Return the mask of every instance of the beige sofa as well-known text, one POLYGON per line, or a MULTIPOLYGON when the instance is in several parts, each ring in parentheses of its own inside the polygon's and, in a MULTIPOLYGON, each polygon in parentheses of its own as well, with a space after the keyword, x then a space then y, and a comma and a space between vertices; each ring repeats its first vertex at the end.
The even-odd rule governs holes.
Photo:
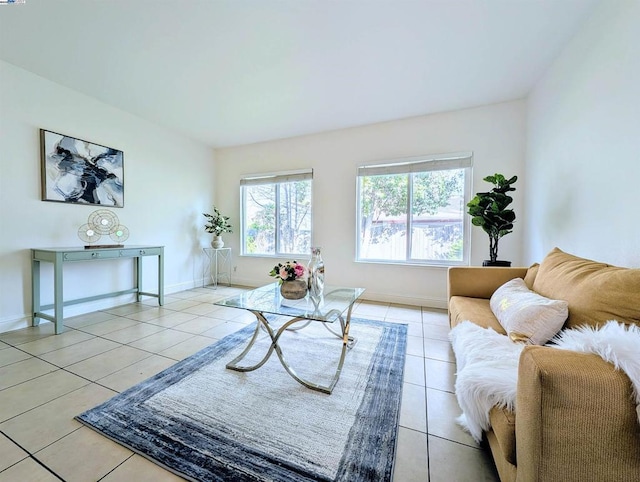
MULTIPOLYGON (((640 481, 640 429, 630 378, 597 355, 580 353, 541 346, 525 346, 519 361, 516 412, 495 408, 490 413, 491 430, 485 432, 501 481, 564 481, 640 481)), ((587 324, 596 326, 610 320, 640 325, 640 269, 619 268, 570 255, 556 248, 539 264, 529 268, 451 267, 448 273, 449 318, 452 327, 465 319, 507 335, 490 308, 489 301, 494 291, 508 280, 518 277, 523 278, 529 288, 546 297, 568 301, 569 316, 563 328, 587 324)))

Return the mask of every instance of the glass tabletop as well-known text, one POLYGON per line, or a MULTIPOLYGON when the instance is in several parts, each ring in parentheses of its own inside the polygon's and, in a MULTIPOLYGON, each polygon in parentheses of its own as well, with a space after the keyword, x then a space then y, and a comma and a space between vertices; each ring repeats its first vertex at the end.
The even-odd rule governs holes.
POLYGON ((279 284, 277 282, 213 303, 222 306, 238 308, 278 315, 294 316, 312 320, 332 322, 339 318, 358 298, 364 292, 364 288, 356 288, 325 286, 323 296, 318 299, 313 299, 308 293, 304 298, 297 300, 289 300, 281 297, 279 284))

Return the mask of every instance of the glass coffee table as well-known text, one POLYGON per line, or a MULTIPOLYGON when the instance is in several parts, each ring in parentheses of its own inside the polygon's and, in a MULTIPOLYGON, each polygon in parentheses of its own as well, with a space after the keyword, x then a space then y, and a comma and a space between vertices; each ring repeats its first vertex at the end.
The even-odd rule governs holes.
POLYGON ((274 283, 216 302, 217 305, 248 310, 256 316, 257 320, 255 331, 246 348, 234 359, 227 364, 225 368, 245 372, 256 370, 266 363, 274 350, 285 369, 292 377, 307 388, 325 393, 331 394, 339 378, 345 359, 347 351, 354 347, 357 339, 349 335, 351 316, 354 303, 365 290, 361 288, 353 288, 325 286, 323 296, 319 298, 311 297, 308 293, 305 298, 298 300, 289 300, 281 297, 279 283, 274 283), (299 330, 318 322, 334 335, 341 340, 342 348, 336 371, 329 385, 321 385, 300 377, 285 359, 279 344, 279 339, 285 331, 299 330), (252 349, 261 330, 267 332, 271 340, 270 348, 259 362, 249 366, 243 366, 239 364, 252 349), (270 321, 268 315, 284 316, 291 318, 276 328, 270 321))

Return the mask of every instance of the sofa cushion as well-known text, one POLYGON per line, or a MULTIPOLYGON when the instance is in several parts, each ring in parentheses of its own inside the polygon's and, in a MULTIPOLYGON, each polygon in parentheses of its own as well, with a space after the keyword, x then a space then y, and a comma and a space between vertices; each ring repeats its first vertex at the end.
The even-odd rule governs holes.
POLYGON ((509 281, 496 290, 490 300, 490 306, 495 316, 513 341, 523 341, 531 344, 542 345, 549 341, 562 327, 568 316, 568 302, 547 298, 532 291, 527 287, 524 280, 519 277, 509 281))
POLYGON ((489 300, 487 299, 458 296, 452 296, 449 302, 449 309, 451 328, 463 321, 469 320, 484 328, 491 328, 500 333, 506 335, 506 332, 495 317, 490 307, 489 300))
POLYGON ((516 418, 516 413, 503 407, 495 407, 490 410, 489 416, 492 430, 493 430, 501 450, 503 457, 511 464, 516 465, 516 436, 515 432, 516 418))
POLYGON ((526 473, 525 470, 520 471, 515 465, 508 462, 502 455, 502 450, 496 437, 495 433, 490 429, 486 434, 486 438, 490 448, 498 474, 500 482, 515 482, 516 480, 517 473, 526 473))
POLYGON ((600 325, 612 319, 623 323, 640 325, 640 269, 622 268, 574 256, 555 247, 541 263, 533 284, 533 290, 544 296, 568 301, 569 314, 565 327, 572 328, 583 324, 600 325))
POLYGON ((525 283, 529 289, 533 289, 533 285, 539 269, 539 263, 535 263, 529 267, 526 274, 524 278, 525 283))

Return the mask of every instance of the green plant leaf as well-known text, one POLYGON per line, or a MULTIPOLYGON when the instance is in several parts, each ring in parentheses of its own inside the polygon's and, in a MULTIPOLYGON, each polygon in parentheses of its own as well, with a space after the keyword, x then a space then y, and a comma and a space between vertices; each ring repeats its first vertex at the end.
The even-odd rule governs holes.
POLYGON ((476 193, 475 197, 467 203, 468 213, 471 217, 472 225, 481 227, 489 235, 490 241, 490 258, 495 260, 497 256, 498 240, 503 236, 512 232, 513 226, 516 216, 513 210, 507 207, 513 202, 513 198, 505 193, 516 190, 510 185, 517 181, 517 176, 513 176, 507 179, 504 175, 497 173, 482 179, 494 185, 490 191, 476 193))

